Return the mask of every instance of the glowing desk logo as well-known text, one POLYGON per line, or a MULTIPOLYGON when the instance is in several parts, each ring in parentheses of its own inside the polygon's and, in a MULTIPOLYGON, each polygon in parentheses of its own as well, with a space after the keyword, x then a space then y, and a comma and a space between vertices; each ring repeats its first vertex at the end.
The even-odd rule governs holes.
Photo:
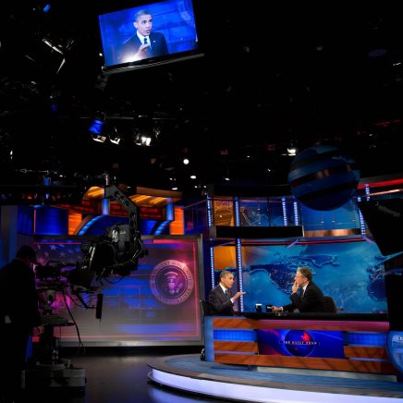
POLYGON ((257 335, 259 353, 263 355, 276 355, 305 357, 338 358, 344 358, 344 337, 342 331, 290 329, 259 329, 256 331, 257 335))
POLYGON ((310 355, 313 350, 318 343, 318 342, 314 340, 310 333, 306 331, 302 330, 291 330, 284 336, 283 343, 291 355, 298 356, 306 356, 310 355))

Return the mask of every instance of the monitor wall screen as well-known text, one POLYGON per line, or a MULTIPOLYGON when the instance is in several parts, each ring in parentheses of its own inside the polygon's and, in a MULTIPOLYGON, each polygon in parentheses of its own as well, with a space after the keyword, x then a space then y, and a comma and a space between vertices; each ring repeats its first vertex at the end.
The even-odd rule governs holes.
POLYGON ((255 304, 283 306, 290 303, 290 296, 296 270, 300 266, 309 266, 313 273, 313 280, 321 289, 323 293, 333 298, 339 311, 346 313, 382 313, 387 312, 387 304, 385 287, 384 264, 385 259, 374 242, 364 241, 315 242, 290 246, 278 246, 272 245, 246 246, 242 248, 243 264, 243 290, 247 292, 244 297, 244 311, 255 312, 255 304))
POLYGON ((168 0, 166 1, 149 1, 135 7, 123 9, 99 15, 99 26, 104 58, 104 69, 107 70, 116 66, 142 65, 155 61, 167 61, 174 60, 178 57, 199 50, 199 42, 196 27, 196 22, 192 0, 168 0))

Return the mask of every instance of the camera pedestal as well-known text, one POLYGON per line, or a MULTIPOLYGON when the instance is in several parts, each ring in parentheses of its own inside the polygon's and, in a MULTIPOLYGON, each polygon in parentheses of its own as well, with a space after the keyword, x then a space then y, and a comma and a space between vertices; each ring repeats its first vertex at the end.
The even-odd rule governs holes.
POLYGON ((60 354, 58 340, 54 335, 54 328, 62 326, 71 326, 75 324, 67 321, 63 324, 59 323, 56 324, 48 323, 44 325, 44 332, 39 343, 38 357, 27 369, 25 375, 25 386, 27 391, 50 392, 67 392, 77 394, 84 394, 86 383, 85 368, 75 368, 70 360, 60 358, 60 354))
POLYGON ((64 391, 76 392, 77 394, 81 394, 85 393, 86 380, 85 373, 85 369, 81 368, 76 368, 71 364, 69 360, 60 360, 59 362, 53 363, 37 363, 26 371, 26 377, 25 381, 27 390, 37 390, 42 392, 49 391, 64 391))

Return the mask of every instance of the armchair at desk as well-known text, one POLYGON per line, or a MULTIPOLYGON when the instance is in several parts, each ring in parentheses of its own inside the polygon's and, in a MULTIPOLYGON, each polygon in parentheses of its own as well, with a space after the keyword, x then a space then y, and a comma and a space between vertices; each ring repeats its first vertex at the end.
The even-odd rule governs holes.
POLYGON ((331 313, 337 313, 337 308, 335 303, 332 297, 328 296, 323 296, 323 300, 322 298, 323 304, 324 312, 331 313))
POLYGON ((209 301, 203 300, 205 299, 200 299, 200 305, 201 309, 202 317, 206 316, 211 315, 211 311, 210 306, 208 302, 209 301))

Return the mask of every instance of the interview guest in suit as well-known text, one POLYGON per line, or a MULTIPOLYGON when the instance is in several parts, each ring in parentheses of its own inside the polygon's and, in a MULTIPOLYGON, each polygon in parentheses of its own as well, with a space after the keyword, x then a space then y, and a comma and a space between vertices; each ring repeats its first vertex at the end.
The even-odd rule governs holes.
POLYGON ((220 283, 214 288, 210 292, 208 296, 208 302, 209 306, 210 314, 215 315, 235 315, 234 308, 233 309, 234 304, 245 292, 238 291, 232 296, 230 291, 234 283, 234 275, 230 272, 224 269, 220 274, 220 283))
POLYGON ((292 293, 290 297, 291 303, 282 307, 275 306, 271 308, 273 312, 285 311, 294 312, 294 311, 303 313, 306 312, 325 312, 325 308, 323 302, 323 293, 317 285, 313 283, 311 270, 307 267, 299 267, 297 270, 292 288, 292 293))
POLYGON ((163 56, 169 53, 166 40, 163 34, 159 32, 152 32, 152 16, 150 12, 146 10, 140 10, 135 15, 133 24, 136 30, 136 34, 130 38, 124 43, 120 52, 120 63, 124 63, 131 62, 153 57, 163 56))

